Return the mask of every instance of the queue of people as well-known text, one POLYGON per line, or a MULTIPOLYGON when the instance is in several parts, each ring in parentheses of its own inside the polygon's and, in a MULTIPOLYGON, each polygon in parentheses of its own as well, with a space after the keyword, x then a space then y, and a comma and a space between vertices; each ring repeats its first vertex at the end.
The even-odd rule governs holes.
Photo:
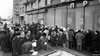
POLYGON ((86 50, 92 53, 100 53, 100 47, 99 49, 100 45, 99 43, 100 41, 100 32, 98 31, 87 30, 87 31, 79 29, 75 30, 71 28, 67 29, 63 27, 53 26, 46 26, 42 25, 39 23, 34 23, 34 22, 31 24, 27 24, 23 26, 19 25, 20 24, 15 24, 10 31, 9 28, 4 27, 5 30, 4 35, 1 36, 0 40, 1 50, 5 52, 11 52, 12 54, 12 56, 16 56, 26 53, 28 53, 41 50, 41 49, 48 50, 48 46, 52 46, 55 47, 59 46, 70 49, 77 48, 77 50, 86 50))

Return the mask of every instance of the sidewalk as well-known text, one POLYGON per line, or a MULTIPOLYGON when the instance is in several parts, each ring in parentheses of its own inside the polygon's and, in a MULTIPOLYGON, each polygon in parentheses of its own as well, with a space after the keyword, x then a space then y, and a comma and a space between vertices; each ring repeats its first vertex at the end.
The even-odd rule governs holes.
MULTIPOLYGON (((37 56, 48 56, 53 54, 54 56, 58 55, 61 56, 59 54, 62 52, 64 56, 66 55, 69 56, 92 56, 92 55, 85 53, 80 52, 73 50, 65 48, 59 47, 49 47, 48 50, 40 50, 38 54, 39 55, 34 55, 37 56), (66 52, 66 53, 65 54, 65 52, 66 52)), ((0 56, 11 56, 11 54, 10 53, 6 53, 6 54, 1 51, 0 52, 0 56)), ((34 56, 30 54, 22 54, 24 55, 19 55, 22 56, 34 56)))
MULTIPOLYGON (((68 56, 72 55, 79 56, 93 56, 87 53, 84 53, 73 50, 65 48, 59 47, 52 47, 54 50, 59 51, 64 51, 68 53, 70 53, 70 55, 68 56)), ((48 52, 47 54, 49 54, 48 52)), ((51 51, 51 53, 52 53, 52 52, 51 51)))

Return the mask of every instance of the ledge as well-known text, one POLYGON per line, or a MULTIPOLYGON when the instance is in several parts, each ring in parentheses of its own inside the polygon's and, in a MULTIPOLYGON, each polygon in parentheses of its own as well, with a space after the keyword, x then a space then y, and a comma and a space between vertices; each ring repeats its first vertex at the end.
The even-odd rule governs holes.
POLYGON ((75 2, 77 1, 71 1, 67 2, 64 2, 52 5, 47 5, 47 6, 36 9, 25 11, 25 13, 26 13, 38 10, 45 9, 58 7, 65 6, 71 3, 75 2))
POLYGON ((27 2, 23 3, 23 5, 28 5, 29 3, 30 2, 27 2))
POLYGON ((22 4, 24 5, 28 5, 29 3, 33 3, 37 0, 30 0, 22 4))
POLYGON ((32 3, 33 3, 37 0, 30 0, 27 2, 32 3))

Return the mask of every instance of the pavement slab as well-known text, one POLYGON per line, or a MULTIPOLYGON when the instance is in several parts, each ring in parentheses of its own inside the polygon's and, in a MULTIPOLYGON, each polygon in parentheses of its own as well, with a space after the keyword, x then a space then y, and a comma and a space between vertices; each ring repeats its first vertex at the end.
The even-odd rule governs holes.
MULTIPOLYGON (((40 50, 38 54, 37 55, 27 54, 19 55, 22 56, 67 56, 65 55, 70 56, 89 56, 91 55, 84 54, 80 52, 74 51, 76 50, 71 50, 66 48, 60 47, 50 47, 46 50, 40 50)), ((9 53, 5 53, 1 51, 0 52, 0 56, 11 56, 11 54, 9 53)))

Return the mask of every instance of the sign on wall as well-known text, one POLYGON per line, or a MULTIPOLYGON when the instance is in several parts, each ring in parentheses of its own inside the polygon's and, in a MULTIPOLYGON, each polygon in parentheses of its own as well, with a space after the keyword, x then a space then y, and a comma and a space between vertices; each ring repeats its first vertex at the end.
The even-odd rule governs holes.
POLYGON ((70 6, 70 8, 75 8, 75 3, 71 3, 70 6))
POLYGON ((90 3, 86 0, 87 1, 83 1, 83 6, 89 5, 87 4, 90 3))

